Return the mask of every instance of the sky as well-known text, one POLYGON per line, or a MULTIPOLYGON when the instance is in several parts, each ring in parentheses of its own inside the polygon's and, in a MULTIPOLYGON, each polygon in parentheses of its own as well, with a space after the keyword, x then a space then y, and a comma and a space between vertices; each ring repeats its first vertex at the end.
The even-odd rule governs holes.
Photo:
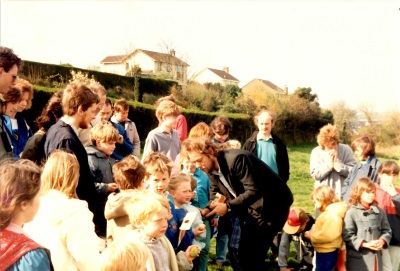
POLYGON ((290 93, 299 87, 310 87, 318 96, 321 107, 325 108, 342 99, 354 109, 361 104, 369 104, 377 113, 400 107, 400 1, 384 0, 348 0, 300 0, 296 1, 282 0, 223 0, 205 1, 201 0, 159 1, 152 0, 142 1, 129 0, 100 1, 55 0, 39 1, 0 0, 0 45, 12 48, 22 59, 52 64, 69 63, 76 67, 101 66, 100 61, 107 56, 125 54, 139 48, 154 51, 165 51, 163 43, 174 49, 179 56, 190 65, 190 74, 195 74, 207 67, 221 70, 225 67, 229 67, 230 74, 240 80, 241 87, 255 78, 267 80, 282 88, 286 85, 290 93))

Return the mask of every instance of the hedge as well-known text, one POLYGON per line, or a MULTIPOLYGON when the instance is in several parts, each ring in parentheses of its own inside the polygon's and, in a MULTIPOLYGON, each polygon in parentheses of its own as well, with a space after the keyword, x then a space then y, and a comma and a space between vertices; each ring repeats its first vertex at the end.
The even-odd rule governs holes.
MULTIPOLYGON (((134 87, 134 77, 124 76, 115 74, 83 69, 58 65, 42 63, 24 60, 24 66, 20 73, 23 77, 28 79, 31 83, 37 83, 51 77, 51 81, 62 83, 62 79, 66 82, 71 79, 71 70, 87 73, 89 78, 93 76, 98 81, 107 89, 114 89, 118 87, 129 89, 133 91, 134 87)), ((141 77, 139 77, 139 102, 145 93, 161 96, 169 95, 170 88, 178 83, 176 81, 141 77)))

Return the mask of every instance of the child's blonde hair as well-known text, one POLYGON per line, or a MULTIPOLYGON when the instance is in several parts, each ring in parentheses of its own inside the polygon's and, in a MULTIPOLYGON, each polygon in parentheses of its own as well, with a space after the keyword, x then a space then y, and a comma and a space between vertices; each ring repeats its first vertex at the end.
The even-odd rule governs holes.
POLYGON ((180 115, 180 111, 178 107, 174 102, 167 100, 163 101, 157 106, 156 112, 156 116, 158 120, 160 123, 162 122, 164 117, 173 116, 178 116, 180 115))
POLYGON ((114 143, 118 141, 119 133, 117 129, 110 123, 103 124, 99 123, 94 126, 90 131, 90 136, 92 143, 92 144, 96 146, 96 140, 103 143, 114 143))
POLYGON ((321 205, 320 210, 322 213, 326 208, 328 206, 333 203, 337 202, 341 201, 340 200, 336 195, 333 189, 326 185, 322 185, 315 189, 312 193, 310 197, 312 201, 317 201, 322 204, 321 205))
POLYGON ((185 182, 190 183, 190 184, 192 188, 192 182, 191 177, 187 174, 183 173, 179 173, 171 177, 170 181, 169 181, 167 190, 169 191, 173 190, 174 191, 178 188, 180 184, 185 182))
POLYGON ((204 122, 200 122, 191 128, 189 133, 188 138, 194 138, 201 137, 205 136, 211 139, 214 136, 213 131, 209 125, 204 122))
POLYGON ((149 257, 149 250, 147 246, 142 242, 128 239, 129 240, 124 240, 116 241, 112 243, 103 251, 101 255, 100 266, 100 271, 112 271, 141 270, 145 270, 146 264, 149 257))
POLYGON ((221 149, 241 149, 241 144, 238 140, 232 139, 233 140, 229 140, 221 144, 221 149))
POLYGON ((30 201, 36 197, 40 190, 41 185, 40 176, 40 169, 36 164, 29 160, 25 159, 22 159, 15 162, 12 160, 5 162, 0 167, 0 230, 7 228, 16 212, 19 208, 20 204, 25 201, 30 201))
POLYGON ((361 201, 361 196, 363 193, 364 192, 368 192, 376 191, 376 188, 373 182, 368 178, 360 178, 355 184, 352 190, 349 201, 349 204, 354 205, 356 205, 360 203, 361 201))
POLYGON ((135 228, 141 228, 139 226, 147 223, 151 221, 152 216, 162 211, 162 208, 166 208, 170 212, 170 206, 166 197, 158 194, 152 191, 153 190, 144 189, 140 190, 133 194, 129 201, 126 203, 125 208, 128 214, 131 225, 135 228))
POLYGON ((57 190, 65 194, 69 198, 78 198, 76 192, 76 188, 78 184, 79 176, 79 172, 80 166, 77 159, 75 155, 61 150, 54 150, 51 154, 46 162, 44 166, 43 171, 41 178, 42 184, 42 194, 46 194, 52 189, 57 190))
POLYGON ((145 175, 145 170, 144 166, 140 163, 139 159, 133 155, 129 155, 118 162, 114 164, 112 169, 115 182, 116 182, 121 190, 141 188, 145 175))
POLYGON ((163 173, 168 172, 168 173, 170 177, 173 166, 173 162, 170 158, 163 154, 158 152, 151 152, 143 161, 143 165, 145 166, 146 172, 146 177, 148 177, 153 174, 157 172, 159 172, 163 173))

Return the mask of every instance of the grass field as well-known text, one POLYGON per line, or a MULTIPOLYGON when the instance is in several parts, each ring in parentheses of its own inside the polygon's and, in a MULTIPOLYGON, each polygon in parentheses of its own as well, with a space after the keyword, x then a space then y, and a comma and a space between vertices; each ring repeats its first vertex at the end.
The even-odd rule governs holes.
MULTIPOLYGON (((300 145, 288 146, 288 150, 290 165, 290 177, 288 184, 294 196, 294 200, 293 207, 301 207, 314 216, 314 208, 313 204, 309 198, 313 190, 314 181, 311 177, 309 171, 309 164, 311 151, 317 144, 302 144, 300 145)), ((390 159, 400 163, 400 147, 398 146, 390 149, 377 150, 377 157, 382 161, 390 159)), ((295 257, 296 253, 294 247, 291 245, 291 258, 289 258, 289 264, 293 267, 297 264, 295 257)), ((215 239, 212 239, 211 244, 210 259, 210 263, 215 261, 215 239)), ((268 257, 267 261, 270 265, 270 271, 279 270, 276 261, 270 259, 270 254, 268 257)), ((208 270, 211 271, 218 270, 216 265, 210 264, 208 270)), ((223 271, 229 271, 233 269, 229 266, 224 266, 223 271)), ((396 185, 396 186, 400 186, 400 179, 398 179, 396 185)), ((229 260, 227 260, 227 264, 229 264, 229 260)))

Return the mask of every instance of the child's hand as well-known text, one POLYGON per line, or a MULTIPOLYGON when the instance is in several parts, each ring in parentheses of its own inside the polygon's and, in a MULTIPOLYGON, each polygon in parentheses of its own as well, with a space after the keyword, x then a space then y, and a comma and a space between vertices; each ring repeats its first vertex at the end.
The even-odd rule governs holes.
POLYGON ((198 246, 194 245, 190 246, 189 246, 185 252, 185 254, 189 262, 192 262, 195 258, 199 256, 200 252, 200 248, 198 246))
POLYGON ((218 219, 216 218, 212 218, 210 222, 210 225, 213 227, 217 227, 218 225, 218 219))
POLYGON ((108 184, 107 185, 107 191, 110 192, 114 192, 117 188, 118 190, 118 185, 115 183, 110 183, 108 184))
POLYGON ((393 184, 391 183, 383 184, 382 182, 380 185, 382 189, 392 196, 392 197, 396 195, 397 193, 397 192, 393 184))
POLYGON ((117 143, 122 144, 124 140, 123 136, 121 135, 119 135, 118 138, 117 143))
POLYGON ((206 229, 206 225, 205 224, 201 224, 193 230, 194 235, 197 236, 202 234, 206 229))

